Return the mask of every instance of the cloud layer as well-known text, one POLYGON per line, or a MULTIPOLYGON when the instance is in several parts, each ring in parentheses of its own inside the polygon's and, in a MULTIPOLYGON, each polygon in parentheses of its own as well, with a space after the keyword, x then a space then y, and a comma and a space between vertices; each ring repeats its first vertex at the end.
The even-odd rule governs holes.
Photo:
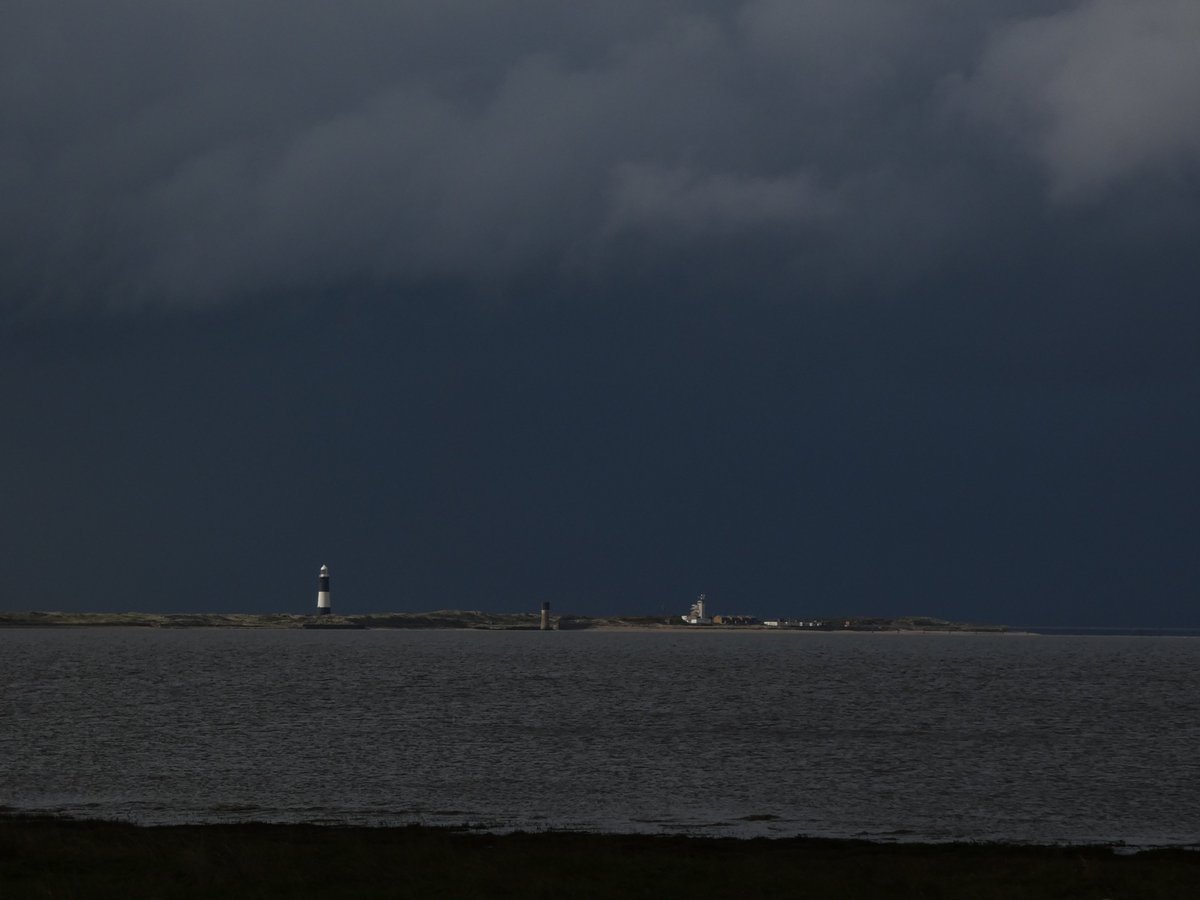
POLYGON ((1056 14, 1016 22, 999 29, 986 45, 968 95, 976 109, 1037 158, 1045 168, 1056 196, 1074 198, 1098 192, 1131 176, 1157 174, 1170 178, 1194 175, 1200 149, 1200 7, 1185 0, 1156 0, 1146 3, 1094 0, 1056 14))
MULTIPOLYGON (((351 289, 398 291, 429 282, 502 286, 537 271, 566 284, 605 282, 633 253, 707 253, 725 241, 762 248, 754 269, 786 292, 856 281, 866 265, 897 278, 923 277, 978 247, 1019 240, 1016 221, 1052 232, 1075 210, 1134 200, 1195 183, 1200 152, 1200 13, 1190 0, 1020 2, 905 0, 709 3, 618 1, 601 5, 463 0, 441 3, 184 3, 163 5, 50 0, 7 5, 0 26, 0 193, 0 275, 6 311, 213 306, 252 297, 351 289)), ((1141 217, 1139 236, 1173 224, 1141 217)))

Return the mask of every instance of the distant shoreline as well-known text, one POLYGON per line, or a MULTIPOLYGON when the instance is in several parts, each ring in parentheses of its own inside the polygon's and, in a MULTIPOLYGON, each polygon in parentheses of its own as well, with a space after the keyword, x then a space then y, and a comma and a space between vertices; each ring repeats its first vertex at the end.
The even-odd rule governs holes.
MULTIPOLYGON (((365 630, 386 629, 437 630, 539 631, 539 614, 529 613, 502 614, 460 610, 440 610, 416 613, 386 613, 344 616, 332 615, 187 613, 110 613, 20 612, 0 613, 0 628, 129 627, 156 628, 223 628, 365 630)), ((677 619, 655 616, 584 617, 567 615, 551 617, 551 631, 693 632, 842 633, 979 634, 1021 634, 1004 626, 953 622, 921 617, 884 618, 840 617, 821 621, 818 625, 715 624, 711 625, 689 625, 677 619)))
MULTIPOLYGON (((0 612, 0 629, 133 627, 138 628, 214 628, 364 630, 396 629, 410 630, 539 631, 539 615, 535 613, 503 614, 461 610, 439 610, 430 612, 381 613, 345 616, 335 615, 204 613, 81 613, 50 611, 0 612)), ((710 633, 873 634, 931 635, 936 634, 972 634, 1022 636, 1097 636, 1200 637, 1200 628, 1002 625, 952 622, 916 616, 892 618, 876 617, 833 617, 819 627, 798 627, 794 625, 737 624, 689 625, 671 616, 628 616, 594 617, 563 615, 551 617, 551 631, 710 633)))

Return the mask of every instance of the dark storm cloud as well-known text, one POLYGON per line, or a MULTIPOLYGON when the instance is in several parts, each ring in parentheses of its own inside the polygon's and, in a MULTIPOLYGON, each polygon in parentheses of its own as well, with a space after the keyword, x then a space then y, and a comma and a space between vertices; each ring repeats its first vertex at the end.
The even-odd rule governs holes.
POLYGON ((987 43, 965 97, 973 112, 989 119, 1044 166, 1055 198, 1084 199, 1128 178, 1160 172, 1170 176, 1194 175, 1200 150, 1200 56, 1194 51, 1200 32, 1200 7, 1186 0, 1159 0, 1147 3, 1094 0, 1053 15, 1013 22, 998 30, 987 43))
POLYGON ((457 3, 130 3, 38 2, 6 6, 0 81, 4 249, 0 263, 7 310, 214 305, 254 296, 357 287, 401 288, 434 280, 500 286, 535 269, 573 284, 603 285, 635 249, 708 252, 725 239, 763 248, 754 265, 765 287, 784 294, 858 283, 868 265, 873 279, 918 278, 980 245, 1057 225, 1054 204, 1103 204, 1112 187, 1194 178, 1200 143, 1197 60, 1200 16, 1187 0, 996 3, 929 0, 552 3, 457 3))

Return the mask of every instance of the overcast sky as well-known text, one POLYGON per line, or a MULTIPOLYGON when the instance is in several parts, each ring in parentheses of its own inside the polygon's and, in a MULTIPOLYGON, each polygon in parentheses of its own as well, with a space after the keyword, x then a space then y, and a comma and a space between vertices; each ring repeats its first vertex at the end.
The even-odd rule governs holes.
POLYGON ((547 599, 561 612, 681 612, 704 590, 718 612, 761 614, 924 614, 1021 624, 1200 625, 1200 252, 1200 6, 1192 0, 705 0, 313 2, 11 0, 0 11, 0 396, 8 415, 0 450, 6 609, 309 610, 319 565, 329 564, 339 611, 440 608, 533 609, 547 599))

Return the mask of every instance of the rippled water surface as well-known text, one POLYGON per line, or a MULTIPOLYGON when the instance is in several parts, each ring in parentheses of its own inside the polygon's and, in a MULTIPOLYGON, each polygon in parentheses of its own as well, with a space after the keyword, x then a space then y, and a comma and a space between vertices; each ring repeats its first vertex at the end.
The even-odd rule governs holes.
POLYGON ((688 831, 720 834, 864 836, 882 840, 947 839, 1192 844, 1200 840, 1200 638, 732 633, 38 629, 0 632, 0 805, 147 822, 260 820, 465 824, 494 828, 577 828, 622 831, 688 831))

